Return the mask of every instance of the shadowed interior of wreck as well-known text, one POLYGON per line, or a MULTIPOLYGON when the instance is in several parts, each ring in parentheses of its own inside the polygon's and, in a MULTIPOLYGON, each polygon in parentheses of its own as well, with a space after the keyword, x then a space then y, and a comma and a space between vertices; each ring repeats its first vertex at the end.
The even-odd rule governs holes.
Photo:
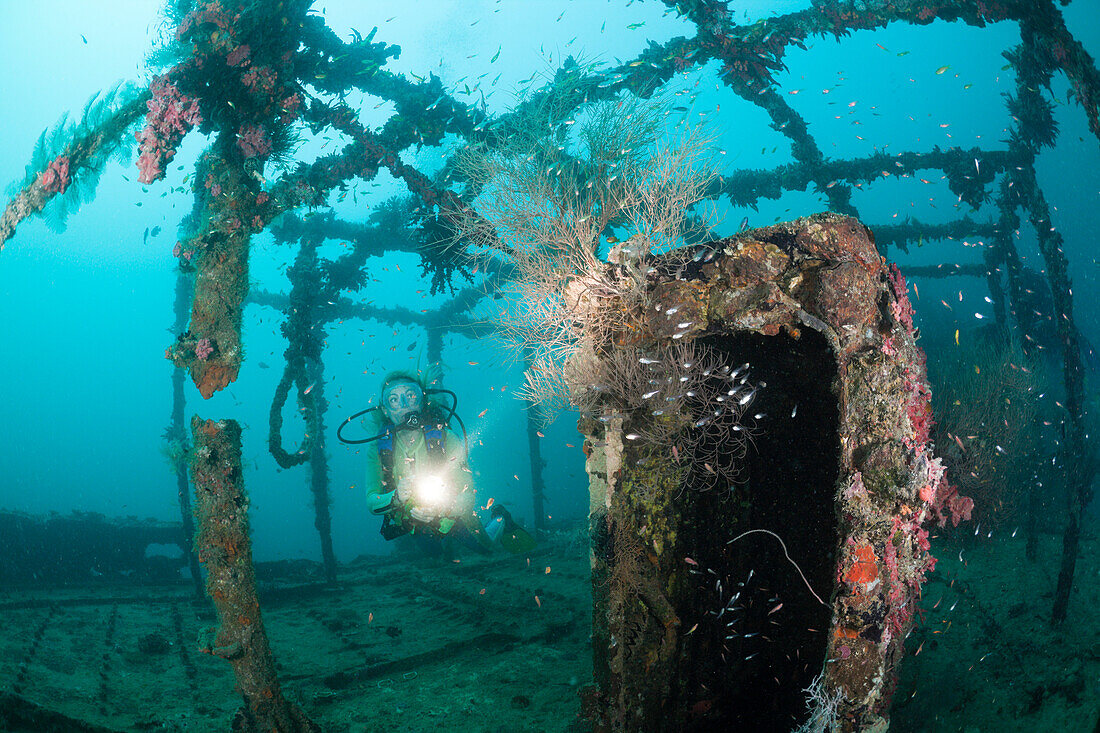
MULTIPOLYGON (((697 342, 721 361, 734 367, 749 362, 752 382, 760 387, 740 422, 752 430, 742 469, 734 482, 706 480, 695 466, 683 499, 691 503, 691 524, 698 529, 688 541, 688 556, 698 564, 688 570, 698 589, 687 596, 696 607, 677 609, 687 631, 697 622, 695 630, 681 638, 679 688, 672 691, 672 707, 690 707, 697 731, 715 724, 738 724, 749 730, 787 730, 807 718, 805 690, 823 667, 831 610, 813 596, 774 535, 756 531, 731 541, 749 530, 766 529, 781 537, 792 560, 797 563, 815 592, 827 603, 833 589, 837 527, 834 493, 838 477, 839 419, 837 401, 831 389, 836 375, 835 361, 825 338, 807 329, 796 339, 786 333, 771 337, 754 334, 711 336, 697 342)), ((696 449, 713 456, 716 446, 699 445, 696 449)), ((736 431, 726 436, 736 443, 736 431)))

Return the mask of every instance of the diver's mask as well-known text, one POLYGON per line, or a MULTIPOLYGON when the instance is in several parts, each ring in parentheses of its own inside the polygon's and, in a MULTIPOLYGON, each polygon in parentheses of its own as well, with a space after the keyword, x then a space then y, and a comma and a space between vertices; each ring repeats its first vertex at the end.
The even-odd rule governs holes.
MULTIPOLYGON (((392 424, 399 426, 408 425, 407 419, 414 413, 418 414, 422 411, 426 397, 422 388, 418 383, 404 379, 400 379, 386 386, 381 395, 380 406, 384 414, 392 424)), ((411 426, 421 426, 422 420, 418 417, 413 419, 411 426)))

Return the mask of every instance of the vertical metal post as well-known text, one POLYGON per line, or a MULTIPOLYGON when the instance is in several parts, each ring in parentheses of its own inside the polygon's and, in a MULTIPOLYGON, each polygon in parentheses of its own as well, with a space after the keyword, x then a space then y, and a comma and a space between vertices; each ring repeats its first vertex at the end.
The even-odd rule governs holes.
POLYGON ((241 460, 241 428, 234 420, 203 420, 196 416, 191 422, 193 444, 192 473, 196 496, 195 512, 200 526, 195 548, 207 570, 206 590, 217 610, 219 625, 204 651, 229 661, 234 671, 238 690, 245 700, 245 707, 238 713, 232 729, 286 733, 312 730, 314 726, 299 708, 285 699, 277 679, 274 660, 265 631, 256 591, 247 514, 248 500, 244 487, 241 460))

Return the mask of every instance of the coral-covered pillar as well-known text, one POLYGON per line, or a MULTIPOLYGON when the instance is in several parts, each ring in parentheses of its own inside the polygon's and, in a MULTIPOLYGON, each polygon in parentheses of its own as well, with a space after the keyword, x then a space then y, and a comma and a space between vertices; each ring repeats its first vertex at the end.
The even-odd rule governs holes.
POLYGON ((248 176, 248 164, 231 161, 232 155, 226 151, 233 137, 222 135, 200 161, 197 172, 202 187, 198 196, 200 204, 193 221, 198 225, 193 234, 177 243, 175 251, 184 269, 195 273, 190 326, 165 353, 180 368, 188 369, 196 386, 205 399, 236 380, 243 357, 241 330, 243 302, 248 290, 248 269, 250 237, 257 225, 258 202, 265 196, 248 176))
POLYGON ((255 586, 247 517, 248 501, 244 491, 241 461, 241 429, 235 421, 203 420, 195 416, 191 424, 193 442, 192 477, 196 495, 195 512, 199 530, 196 541, 198 555, 207 572, 206 591, 217 609, 219 626, 204 651, 229 661, 235 673, 238 689, 246 702, 234 721, 233 730, 291 733, 318 730, 299 708, 284 698, 276 676, 274 660, 264 628, 255 586))
POLYGON ((617 395, 620 402, 581 420, 590 484, 594 612, 595 718, 603 730, 791 730, 808 723, 812 730, 869 730, 887 726, 890 696, 925 572, 933 565, 924 523, 929 517, 968 516, 971 504, 948 486, 929 442, 930 393, 903 277, 879 257, 868 230, 853 218, 818 215, 649 259, 633 268, 609 263, 602 281, 623 283, 624 272, 646 272, 641 294, 623 287, 592 313, 639 304, 610 342, 566 366, 572 373, 612 375, 595 385, 578 381, 573 388, 617 395))

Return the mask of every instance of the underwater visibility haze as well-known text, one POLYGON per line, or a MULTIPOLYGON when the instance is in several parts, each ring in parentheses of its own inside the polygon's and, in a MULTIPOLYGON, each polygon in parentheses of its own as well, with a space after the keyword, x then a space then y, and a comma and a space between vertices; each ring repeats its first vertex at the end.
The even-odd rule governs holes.
POLYGON ((1100 514, 1096 506, 1100 257, 1093 246, 1100 221, 1100 0, 430 0, 406 4, 364 0, 128 0, 110 5, 48 0, 1 6, 0 172, 7 183, 0 223, 0 390, 5 438, 0 461, 0 723, 2 731, 711 731, 1100 731, 1100 514))

